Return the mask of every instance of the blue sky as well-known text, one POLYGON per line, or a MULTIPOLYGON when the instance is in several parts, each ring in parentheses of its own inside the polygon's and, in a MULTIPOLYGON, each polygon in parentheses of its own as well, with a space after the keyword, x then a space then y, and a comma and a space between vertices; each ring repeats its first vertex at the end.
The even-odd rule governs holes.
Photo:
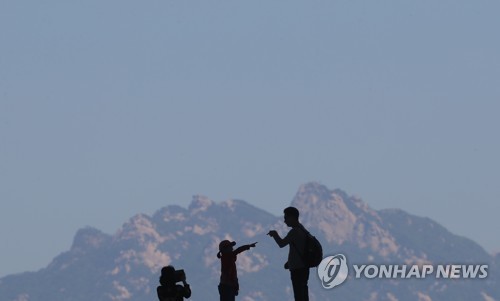
POLYGON ((192 195, 203 194, 217 201, 240 198, 277 215, 289 204, 300 184, 313 180, 363 198, 373 209, 400 208, 417 215, 431 217, 455 233, 474 239, 489 251, 500 250, 500 240, 495 230, 500 227, 499 213, 500 127, 500 40, 498 36, 500 3, 496 1, 208 1, 46 1, 0 1, 0 240, 0 276, 43 268, 52 258, 70 247, 75 231, 88 225, 112 234, 135 213, 150 213, 169 204, 189 205, 192 195))

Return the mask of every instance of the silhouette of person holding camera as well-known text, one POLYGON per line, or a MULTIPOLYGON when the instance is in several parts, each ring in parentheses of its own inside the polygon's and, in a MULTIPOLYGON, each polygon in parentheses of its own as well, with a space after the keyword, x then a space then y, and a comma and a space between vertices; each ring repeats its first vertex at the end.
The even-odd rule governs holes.
POLYGON ((221 260, 221 272, 220 283, 218 287, 220 297, 220 301, 235 301, 235 296, 237 296, 239 291, 239 284, 237 275, 236 262, 238 254, 251 248, 256 246, 256 243, 241 246, 234 250, 233 249, 237 242, 231 242, 228 240, 223 240, 219 245, 219 251, 216 256, 221 260))
POLYGON ((277 231, 273 230, 269 231, 268 235, 274 239, 280 248, 282 248, 289 245, 288 261, 285 264, 285 269, 289 269, 290 273, 294 296, 295 301, 309 301, 308 288, 309 268, 305 262, 303 261, 299 250, 305 250, 305 246, 307 238, 307 234, 303 226, 299 222, 299 212, 297 208, 293 207, 287 207, 284 211, 284 221, 287 226, 292 228, 284 238, 281 238, 277 231))
POLYGON ((189 298, 191 295, 191 290, 189 285, 186 281, 186 276, 184 270, 175 270, 174 266, 168 265, 170 266, 163 267, 161 271, 161 275, 159 281, 161 285, 157 287, 157 293, 159 301, 182 301, 186 298, 189 298), (178 284, 178 282, 182 282, 182 285, 178 284))

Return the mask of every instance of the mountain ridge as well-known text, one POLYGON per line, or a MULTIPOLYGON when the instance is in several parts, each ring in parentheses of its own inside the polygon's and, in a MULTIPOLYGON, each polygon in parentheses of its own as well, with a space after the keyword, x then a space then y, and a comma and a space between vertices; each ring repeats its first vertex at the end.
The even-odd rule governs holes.
MULTIPOLYGON (((286 249, 279 249, 266 234, 272 228, 284 235, 288 230, 281 218, 241 200, 215 202, 206 196, 195 195, 187 208, 176 205, 169 205, 159 209, 151 215, 135 214, 112 235, 91 227, 78 230, 69 250, 56 256, 48 266, 40 271, 0 277, 0 299, 10 301, 31 301, 86 300, 90 297, 95 300, 137 300, 156 299, 155 288, 160 267, 170 264, 185 269, 193 289, 192 300, 218 299, 216 288, 220 267, 216 256, 218 244, 222 239, 236 240, 240 244, 258 241, 258 247, 239 256, 237 263, 242 286, 241 299, 246 301, 257 300, 291 299, 289 278, 282 267, 286 257, 286 249), (273 283, 272 288, 261 284, 273 283)), ((345 253, 353 263, 405 263, 490 262, 493 277, 484 282, 438 282, 441 286, 425 281, 417 282, 349 281, 332 291, 323 290, 313 272, 310 279, 311 300, 329 300, 340 296, 346 300, 462 300, 500 300, 496 275, 498 256, 494 257, 473 241, 454 234, 430 219, 415 216, 398 209, 375 210, 359 198, 351 196, 339 189, 332 190, 318 183, 311 182, 300 186, 291 203, 301 211, 300 221, 323 243, 326 256, 332 253, 345 253)))

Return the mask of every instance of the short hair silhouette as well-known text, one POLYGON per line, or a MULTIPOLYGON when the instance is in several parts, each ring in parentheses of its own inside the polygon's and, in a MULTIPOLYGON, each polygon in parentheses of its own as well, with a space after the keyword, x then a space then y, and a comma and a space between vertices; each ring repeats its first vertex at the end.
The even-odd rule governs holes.
POLYGON ((297 220, 299 217, 299 210, 297 208, 293 207, 288 207, 284 209, 284 214, 286 215, 295 217, 297 220))
POLYGON ((161 271, 160 284, 163 285, 167 285, 167 283, 171 282, 175 283, 175 268, 171 265, 170 265, 162 268, 161 271))

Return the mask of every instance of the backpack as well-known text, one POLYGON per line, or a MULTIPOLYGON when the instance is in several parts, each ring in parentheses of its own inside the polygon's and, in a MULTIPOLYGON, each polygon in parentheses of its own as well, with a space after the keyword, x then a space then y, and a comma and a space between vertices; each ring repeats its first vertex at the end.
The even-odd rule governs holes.
POLYGON ((303 262, 305 263, 307 267, 311 268, 313 267, 317 267, 323 259, 323 253, 322 246, 318 239, 314 236, 302 226, 301 228, 305 231, 306 235, 305 248, 304 252, 299 252, 303 262))

